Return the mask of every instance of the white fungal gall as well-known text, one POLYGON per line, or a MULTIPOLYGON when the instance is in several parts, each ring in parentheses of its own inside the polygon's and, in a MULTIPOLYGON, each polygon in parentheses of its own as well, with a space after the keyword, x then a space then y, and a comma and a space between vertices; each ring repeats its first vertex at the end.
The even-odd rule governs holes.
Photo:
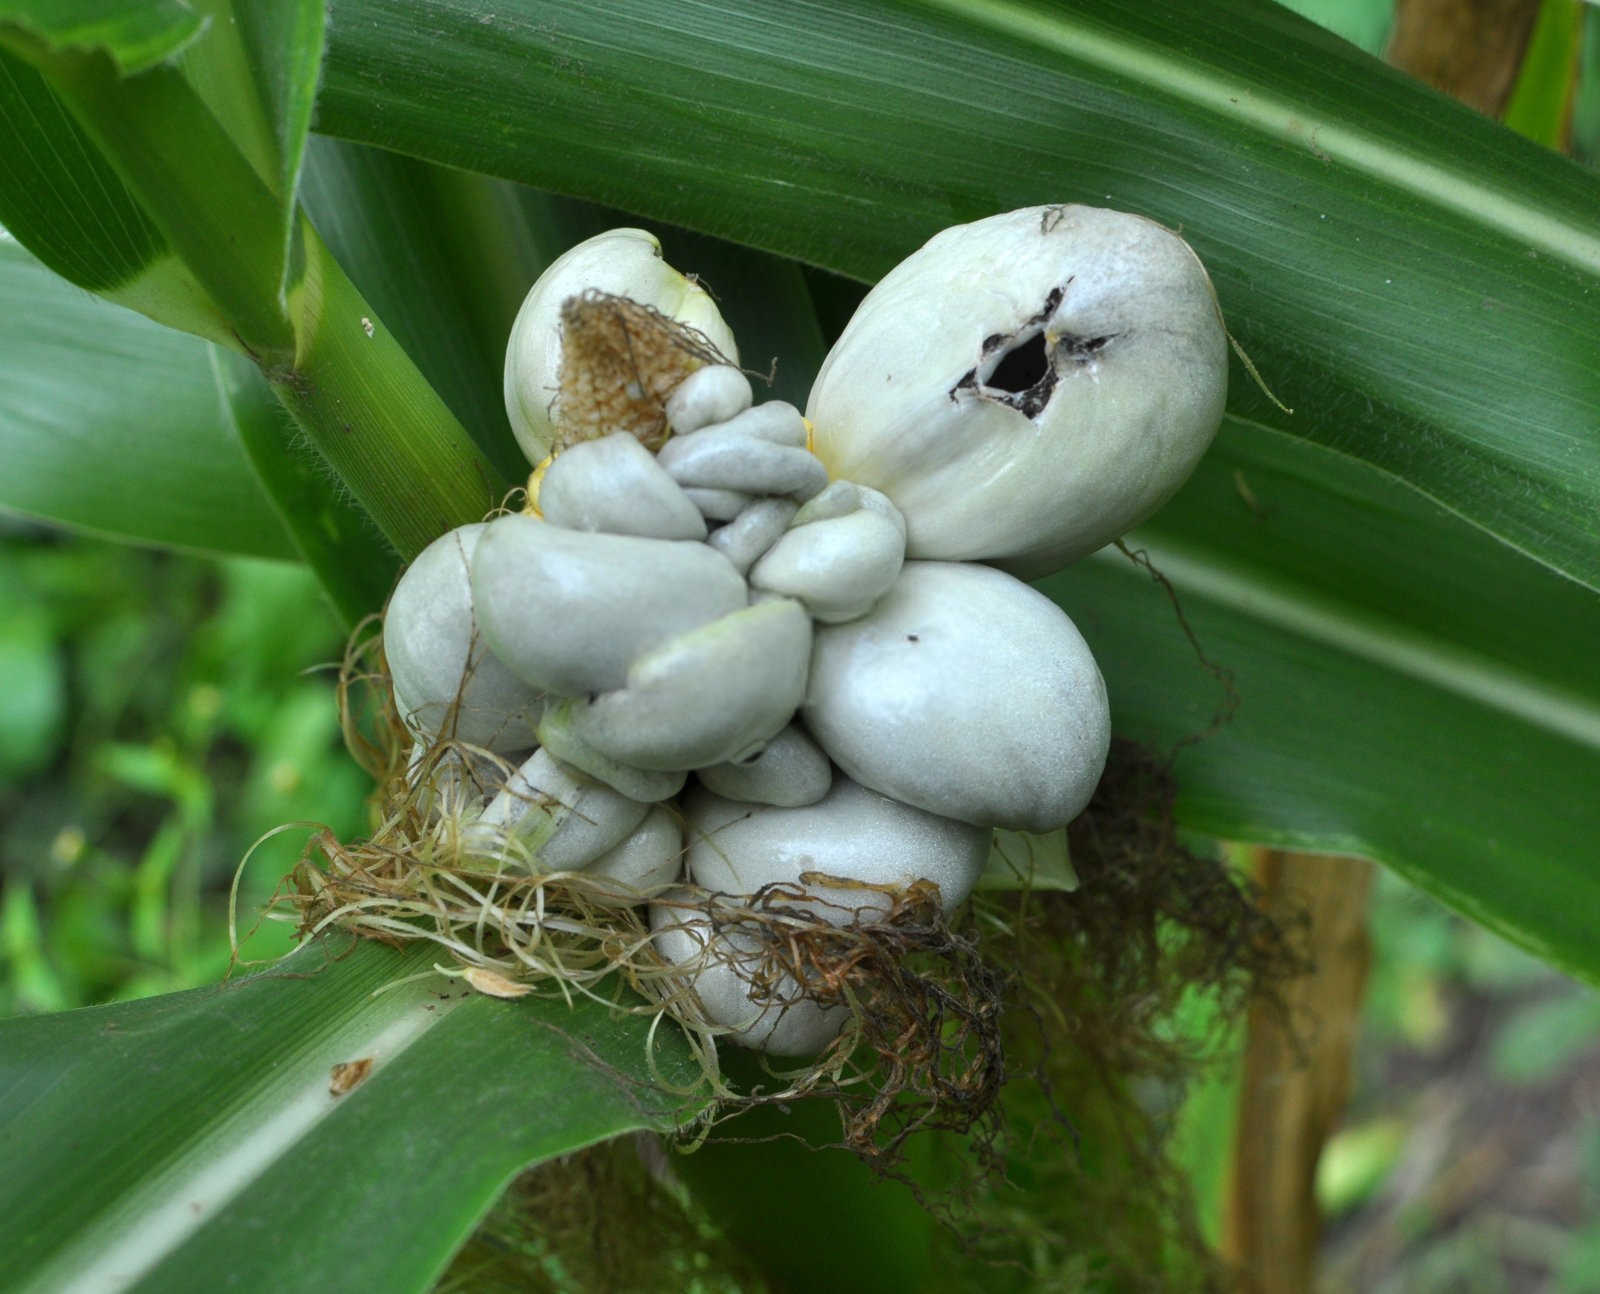
POLYGON ((789 528, 751 568, 748 577, 751 587, 799 599, 814 618, 823 623, 847 622, 865 614, 893 584, 901 568, 905 552, 905 527, 896 510, 879 492, 852 485, 859 507, 838 515, 832 505, 813 513, 809 503, 796 514, 789 528), (870 506, 865 497, 873 495, 881 506, 870 506))
POLYGON ((797 510, 796 500, 782 498, 763 498, 748 505, 733 519, 712 532, 707 542, 726 557, 742 575, 771 547, 784 532, 797 510))
POLYGON ((635 437, 623 431, 572 446, 556 457, 539 477, 537 497, 531 499, 545 522, 568 529, 674 540, 704 540, 708 532, 702 515, 658 461, 635 437))
POLYGON ((650 924, 655 934, 654 947, 667 963, 684 969, 686 986, 695 993, 709 1023, 726 1028, 733 1042, 779 1056, 806 1056, 818 1052, 839 1034, 850 1014, 844 1006, 822 1007, 806 995, 791 975, 773 972, 763 955, 760 933, 738 928, 714 931, 708 915, 695 911, 693 895, 670 893, 650 906, 650 924))
POLYGON ((707 521, 729 522, 735 519, 747 508, 757 501, 757 495, 725 488, 701 487, 685 487, 684 492, 701 512, 707 521))
POLYGON ((790 721, 804 694, 812 640, 812 624, 799 604, 785 599, 751 606, 675 636, 633 662, 624 688, 573 702, 567 722, 573 736, 619 762, 647 770, 686 770, 736 759, 771 739, 790 721))
POLYGON ((390 600, 384 620, 384 650, 401 719, 427 739, 447 736, 503 754, 531 749, 542 710, 541 694, 516 677, 491 651, 479 632, 469 580, 470 563, 486 527, 480 523, 459 527, 431 543, 408 567, 390 600))
POLYGON ((546 458, 556 438, 552 407, 559 390, 563 348, 561 310, 567 300, 593 290, 626 297, 700 333, 729 360, 736 362, 738 351, 732 334, 706 290, 665 263, 658 240, 646 231, 624 228, 601 233, 570 249, 547 268, 528 293, 514 323, 508 344, 504 377, 505 404, 512 429, 530 464, 546 458))
POLYGON ((791 448, 806 448, 807 432, 805 420, 794 406, 784 401, 771 400, 744 410, 732 418, 695 429, 705 432, 707 441, 718 436, 743 437, 791 448))
POLYGON ((1078 205, 1022 209, 945 230, 896 267, 868 294, 825 360, 807 403, 815 451, 833 475, 880 489, 905 514, 913 558, 1000 560, 1036 571, 1051 570, 1107 544, 1156 510, 1187 478, 1214 436, 1223 412, 1227 372, 1227 339, 1209 277, 1188 244, 1164 227, 1138 216, 1078 205))
POLYGON ((616 846, 638 827, 650 809, 554 759, 546 749, 539 749, 515 771, 477 819, 463 827, 461 837, 465 850, 495 856, 505 855, 513 842, 537 863, 540 871, 555 871, 579 869, 616 846))
POLYGON ((669 425, 676 434, 686 434, 714 424, 723 423, 750 408, 754 397, 750 382, 740 370, 729 365, 708 365, 685 377, 666 402, 666 413, 669 425))
POLYGON ((729 490, 753 496, 775 495, 809 499, 828 485, 827 471, 819 460, 806 449, 739 433, 736 421, 723 427, 710 428, 670 440, 658 455, 660 463, 680 486, 701 489, 729 490))
POLYGON ((850 776, 884 795, 974 824, 1044 833, 1063 826, 1085 807, 1103 771, 1109 747, 1109 709, 1104 683, 1088 647, 1068 617, 1045 596, 1003 572, 971 563, 909 562, 890 591, 866 616, 847 624, 818 627, 803 721, 822 747, 850 776))
POLYGON ((576 699, 566 698, 550 701, 538 729, 538 739, 555 757, 630 798, 647 804, 669 800, 681 791, 687 779, 687 770, 645 770, 610 757, 581 739, 572 729, 572 716, 579 703, 576 699))
POLYGON ((684 801, 689 879, 704 889, 730 895, 752 895, 769 884, 782 883, 802 889, 817 902, 798 901, 794 906, 830 923, 845 924, 859 913, 863 919, 886 916, 893 902, 883 887, 902 891, 920 879, 937 885, 945 912, 953 912, 970 894, 988 858, 992 831, 929 812, 877 793, 836 775, 826 796, 810 806, 795 808, 766 807, 724 799, 704 789, 689 792, 684 801), (801 882, 807 873, 825 874, 846 883, 839 885, 801 882))
POLYGON ((617 883, 617 900, 624 902, 637 901, 638 897, 680 880, 683 867, 682 829, 676 812, 658 804, 650 810, 639 825, 620 843, 588 864, 584 869, 588 877, 617 883))
POLYGON ((507 516, 490 523, 479 542, 472 566, 472 581, 483 637, 508 668, 531 686, 569 697, 624 687, 628 669, 639 656, 676 635, 747 605, 746 583, 725 559, 706 544, 571 531, 525 516, 507 516))
POLYGON ((904 517, 889 499, 879 491, 845 480, 836 480, 820 493, 806 502, 793 518, 793 524, 799 526, 840 518, 857 511, 875 512, 890 522, 904 539, 907 533, 904 517))
POLYGON ((528 295, 507 355, 506 399, 522 445, 540 464, 529 483, 531 513, 460 530, 423 554, 396 592, 385 633, 398 703, 421 739, 405 804, 422 807, 445 852, 460 843, 469 865, 585 872, 572 888, 599 905, 651 900, 652 944, 678 973, 640 979, 671 1013, 780 1056, 817 1052, 848 1019, 837 975, 807 969, 806 939, 857 938, 884 954, 875 920, 934 921, 932 889, 947 915, 968 899, 988 860, 994 829, 1055 832, 1084 809, 1103 771, 1111 736, 1105 684, 1082 636, 1052 601, 988 562, 1038 570, 1090 552, 1145 516, 1174 491, 1214 435, 1224 400, 1227 344, 1208 277, 1184 241, 1143 218, 1076 206, 1018 211, 944 232, 888 275, 867 298, 823 366, 805 417, 781 400, 755 404, 726 328, 700 289, 664 264, 652 236, 626 229, 593 238, 557 262, 528 295), (525 760, 512 777, 428 741, 460 697, 460 734, 525 760))
POLYGON ((739 760, 699 769, 696 774, 702 785, 715 794, 727 799, 792 808, 814 804, 826 795, 833 781, 829 759, 799 725, 791 723, 756 753, 739 760))

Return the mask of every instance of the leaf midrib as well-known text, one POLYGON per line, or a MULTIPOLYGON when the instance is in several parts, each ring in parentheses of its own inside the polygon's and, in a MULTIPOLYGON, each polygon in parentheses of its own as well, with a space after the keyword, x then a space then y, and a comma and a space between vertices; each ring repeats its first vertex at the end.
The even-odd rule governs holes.
MULTIPOLYGON (((1154 566, 1182 593, 1189 593, 1225 607, 1243 617, 1257 620, 1464 698, 1600 751, 1600 705, 1593 698, 1533 677, 1502 660, 1396 622, 1234 558, 1221 562, 1198 546, 1174 542, 1169 534, 1148 537, 1137 532, 1129 542, 1147 553, 1154 566)), ((1133 569, 1115 548, 1102 549, 1091 559, 1133 569)))
MULTIPOLYGON (((96 1213, 33 1271, 17 1294, 96 1294, 129 1288, 198 1231, 269 1166, 289 1152, 343 1101, 361 1098, 362 1087, 336 1100, 328 1095, 330 1062, 374 1056, 379 1062, 361 1087, 376 1082, 382 1071, 455 1010, 462 998, 439 999, 435 985, 395 986, 388 1001, 364 992, 336 1016, 263 1063, 258 1078, 239 1087, 227 1102, 207 1115, 160 1168, 139 1174, 135 1187, 96 1213), (274 1113, 261 1123, 263 1109, 274 1113), (424 1010, 424 999, 436 1009, 424 1010)), ((410 957, 425 969, 432 953, 410 957)))

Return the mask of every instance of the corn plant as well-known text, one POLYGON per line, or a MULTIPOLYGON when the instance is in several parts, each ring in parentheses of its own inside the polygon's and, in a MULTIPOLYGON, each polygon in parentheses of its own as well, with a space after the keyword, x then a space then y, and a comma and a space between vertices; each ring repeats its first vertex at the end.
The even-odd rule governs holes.
MULTIPOLYGON (((0 507, 140 543, 306 563, 349 625, 380 608, 402 565, 447 528, 481 518, 526 474, 501 408, 500 365, 515 306, 542 266, 577 239, 624 219, 660 230, 669 258, 713 288, 749 362, 775 360, 774 393, 798 401, 862 289, 943 226, 1026 205, 1071 201, 1137 212, 1181 232, 1207 264, 1239 353, 1222 433, 1183 492, 1127 541, 1149 566, 1108 548, 1040 585, 1081 626, 1106 674, 1117 734, 1177 754, 1177 816, 1199 834, 1373 858, 1572 975, 1600 983, 1600 273, 1600 183, 1592 173, 1425 89, 1267 0, 1119 5, 1100 0, 753 0, 737 5, 635 0, 586 7, 521 0, 0 0, 0 507), (1238 707, 1218 726, 1219 679, 1197 662, 1194 642, 1230 673, 1238 707), (1148 567, 1171 581, 1182 621, 1148 567)), ((323 945, 217 988, 0 1025, 0 1225, 7 1289, 267 1289, 426 1289, 514 1173, 633 1130, 669 1130, 690 1112, 664 1088, 694 1075, 687 1047, 663 1034, 647 1067, 642 1023, 589 1005, 438 992, 430 954, 364 946, 335 962, 323 945), (330 1095, 334 1067, 375 1056, 372 1070, 330 1095)), ((851 1177, 847 1220, 777 1182, 748 1188, 821 1243, 772 1244, 769 1275, 799 1288, 919 1286, 934 1278, 905 1208, 851 1177)))

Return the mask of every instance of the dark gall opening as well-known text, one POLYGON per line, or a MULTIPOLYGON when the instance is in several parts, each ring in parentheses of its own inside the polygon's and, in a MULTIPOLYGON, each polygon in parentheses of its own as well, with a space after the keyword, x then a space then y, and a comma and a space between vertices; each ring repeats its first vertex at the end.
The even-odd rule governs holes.
POLYGON ((990 390, 1019 395, 1038 385, 1051 369, 1044 336, 1042 331, 1005 353, 985 384, 990 390))

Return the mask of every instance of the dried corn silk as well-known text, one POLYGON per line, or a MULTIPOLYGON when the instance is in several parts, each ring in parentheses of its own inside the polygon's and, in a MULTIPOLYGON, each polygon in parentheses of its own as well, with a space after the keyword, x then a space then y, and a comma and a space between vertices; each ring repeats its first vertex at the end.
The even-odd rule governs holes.
POLYGON ((592 290, 567 299, 562 306, 562 358, 554 416, 557 434, 553 450, 625 430, 654 451, 667 439, 666 399, 686 376, 705 365, 729 362, 703 333, 626 297, 592 290))

